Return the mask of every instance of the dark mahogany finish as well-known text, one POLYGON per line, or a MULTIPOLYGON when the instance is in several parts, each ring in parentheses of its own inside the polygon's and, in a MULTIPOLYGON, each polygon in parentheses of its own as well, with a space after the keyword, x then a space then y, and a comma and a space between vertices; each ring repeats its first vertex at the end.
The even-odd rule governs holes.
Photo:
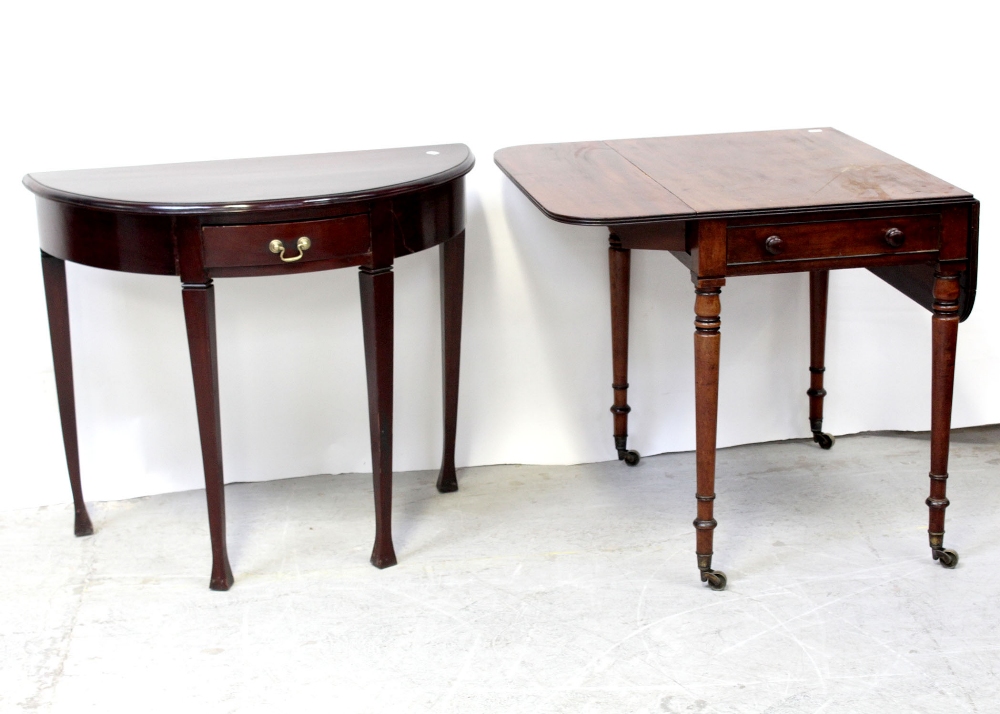
POLYGON ((441 493, 456 491, 458 487, 454 457, 457 421, 461 328, 464 283, 465 238, 464 232, 441 246, 439 256, 441 283, 442 365, 444 429, 443 440, 443 458, 436 485, 441 493))
POLYGON ((391 534, 393 343, 393 260, 397 257, 440 245, 441 261, 445 437, 439 491, 457 490, 454 457, 464 266, 464 178, 475 162, 466 145, 455 145, 31 174, 23 182, 37 197, 43 270, 63 434, 76 514, 76 535, 93 533, 81 491, 64 260, 111 270, 180 276, 188 336, 204 467, 213 559, 210 588, 224 591, 234 583, 227 553, 213 278, 270 275, 359 266, 368 388, 377 530, 371 562, 381 569, 396 563, 391 534))
POLYGON ((971 194, 835 130, 824 128, 781 131, 510 147, 496 152, 494 161, 546 216, 565 223, 609 226, 615 407, 614 434, 621 459, 629 409, 625 400, 627 358, 629 254, 630 249, 668 250, 690 269, 695 288, 695 351, 697 474, 696 553, 702 580, 714 589, 725 588, 726 575, 712 569, 713 513, 722 289, 728 276, 791 272, 810 272, 810 429, 822 448, 833 446, 833 437, 822 432, 828 278, 831 269, 864 267, 933 312, 933 396, 930 515, 930 543, 934 559, 952 568, 959 555, 943 547, 945 492, 957 324, 971 313, 976 291, 979 204, 971 194))
POLYGON ((42 267, 45 292, 46 296, 58 400, 66 456, 75 510, 75 535, 80 536, 92 535, 93 529, 82 494, 76 422, 67 290, 65 267, 65 262, 42 252, 42 267))
POLYGON ((613 373, 612 388, 614 392, 614 402, 611 408, 614 418, 614 439, 618 458, 632 467, 641 460, 637 451, 627 449, 627 436, 628 414, 631 410, 627 402, 628 378, 628 342, 631 250, 623 246, 620 237, 612 233, 610 237, 609 261, 612 335, 613 373))
POLYGON ((829 271, 810 271, 810 388, 806 391, 809 398, 809 411, 810 427, 815 442, 825 449, 832 448, 835 440, 833 436, 822 431, 823 413, 823 399, 827 393, 824 387, 825 359, 825 349, 829 276, 829 271))

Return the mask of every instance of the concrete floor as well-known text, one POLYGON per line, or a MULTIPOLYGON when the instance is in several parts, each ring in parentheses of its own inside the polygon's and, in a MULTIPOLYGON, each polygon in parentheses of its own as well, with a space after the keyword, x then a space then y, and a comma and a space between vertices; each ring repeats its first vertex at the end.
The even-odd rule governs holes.
POLYGON ((567 467, 499 466, 461 470, 459 493, 439 495, 430 471, 396 475, 395 540, 400 565, 380 572, 367 563, 373 532, 370 480, 366 475, 320 476, 227 487, 230 553, 237 584, 227 594, 208 591, 209 548, 202 491, 91 505, 96 535, 74 539, 69 506, 0 513, 0 711, 86 712, 552 712, 989 712, 1000 706, 1000 518, 1000 426, 954 432, 946 542, 962 555, 955 571, 933 564, 926 544, 927 434, 871 434, 841 438, 829 453, 804 440, 739 447, 719 452, 715 565, 729 575, 729 590, 713 593, 698 581, 694 553, 693 453, 646 457, 636 469, 614 462, 567 467))

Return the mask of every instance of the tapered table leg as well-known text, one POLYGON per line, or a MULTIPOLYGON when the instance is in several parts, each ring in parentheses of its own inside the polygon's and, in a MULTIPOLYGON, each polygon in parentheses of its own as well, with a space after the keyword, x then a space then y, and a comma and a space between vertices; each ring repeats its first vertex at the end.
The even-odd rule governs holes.
POLYGON ((835 437, 822 431, 824 398, 827 393, 824 387, 825 357, 829 271, 810 271, 810 341, 811 345, 810 356, 810 388, 806 391, 809 398, 810 426, 814 441, 824 449, 830 449, 835 442, 835 437))
POLYGON ((464 275, 465 236, 464 231, 457 236, 441 244, 439 250, 441 299, 443 412, 444 426, 444 436, 442 460, 436 486, 441 493, 452 492, 458 489, 455 465, 455 444, 457 421, 464 275))
POLYGON ((609 240, 609 265, 613 366, 613 382, 614 402, 611 408, 614 424, 614 440, 618 458, 631 467, 640 462, 640 455, 636 450, 627 450, 628 418, 630 408, 627 403, 628 377, 629 302, 630 290, 630 250, 622 248, 620 240, 617 235, 612 233, 609 240))
POLYGON ((707 582, 712 589, 721 590, 726 587, 726 577, 724 573, 712 569, 713 535, 717 523, 713 516, 715 473, 720 349, 721 307, 719 287, 704 287, 699 283, 696 287, 694 344, 695 350, 695 389, 696 407, 697 517, 694 522, 696 530, 696 554, 702 582, 707 582))
POLYGON ((56 383, 57 394, 66 458, 74 503, 75 517, 74 531, 76 536, 87 536, 94 532, 82 495, 76 422, 67 287, 64 261, 42 252, 41 259, 56 383))
POLYGON ((361 267, 359 275, 368 393, 376 525, 376 535, 370 563, 379 568, 385 568, 396 564, 391 531, 392 491, 392 427, 393 399, 393 276, 391 267, 374 269, 361 267))
POLYGON ((227 553, 223 469, 221 441, 214 289, 212 282, 181 285, 192 369, 204 471, 213 561, 210 584, 212 590, 228 590, 234 581, 227 553))
POLYGON ((960 291, 958 274, 938 271, 935 275, 933 290, 932 341, 932 395, 930 477, 930 495, 926 501, 929 511, 929 541, 933 558, 949 569, 955 567, 959 559, 958 552, 943 547, 945 511, 949 504, 946 496, 955 359, 959 318, 959 297, 960 291))

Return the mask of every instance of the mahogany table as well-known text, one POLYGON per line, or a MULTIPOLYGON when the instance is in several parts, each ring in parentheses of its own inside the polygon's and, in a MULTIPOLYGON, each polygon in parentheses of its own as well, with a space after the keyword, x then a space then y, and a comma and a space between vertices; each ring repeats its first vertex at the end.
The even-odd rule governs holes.
POLYGON ((822 431, 823 383, 828 276, 831 269, 865 267, 932 312, 932 386, 929 540, 933 558, 949 569, 957 564, 959 554, 943 546, 948 454, 957 327, 972 311, 976 284, 979 202, 970 194, 832 128, 519 146, 502 149, 495 154, 496 164, 545 215, 559 222, 609 227, 615 445, 620 459, 634 466, 640 454, 627 448, 627 379, 630 249, 668 250, 690 269, 695 289, 695 357, 697 480, 696 555, 702 581, 718 591, 726 587, 726 574, 712 568, 713 514, 720 338, 720 294, 727 277, 803 271, 810 273, 811 355, 810 424, 816 443, 828 450, 835 439, 822 431))
POLYGON ((396 564, 391 532, 393 344, 393 261, 397 257, 440 245, 444 412, 444 449, 437 487, 442 492, 457 490, 454 460, 464 268, 464 177, 474 166, 474 157, 464 144, 395 149, 31 174, 23 182, 36 195, 44 281, 65 450, 75 506, 75 532, 79 537, 93 532, 81 490, 64 260, 117 271, 179 276, 191 358, 206 487, 213 560, 210 588, 226 591, 233 583, 226 544, 213 278, 262 276, 359 266, 375 500, 376 533, 371 563, 380 569, 396 564))

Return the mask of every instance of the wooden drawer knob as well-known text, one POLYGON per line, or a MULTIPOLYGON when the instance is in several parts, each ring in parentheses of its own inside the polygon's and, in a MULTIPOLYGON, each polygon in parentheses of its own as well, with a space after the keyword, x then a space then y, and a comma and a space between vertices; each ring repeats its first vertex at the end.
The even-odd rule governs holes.
POLYGON ((902 230, 892 227, 885 231, 884 236, 886 243, 893 248, 898 248, 902 246, 905 240, 905 236, 902 230))
POLYGON ((764 245, 765 249, 769 254, 778 255, 784 251, 785 247, 784 241, 778 235, 773 235, 765 239, 764 245))

